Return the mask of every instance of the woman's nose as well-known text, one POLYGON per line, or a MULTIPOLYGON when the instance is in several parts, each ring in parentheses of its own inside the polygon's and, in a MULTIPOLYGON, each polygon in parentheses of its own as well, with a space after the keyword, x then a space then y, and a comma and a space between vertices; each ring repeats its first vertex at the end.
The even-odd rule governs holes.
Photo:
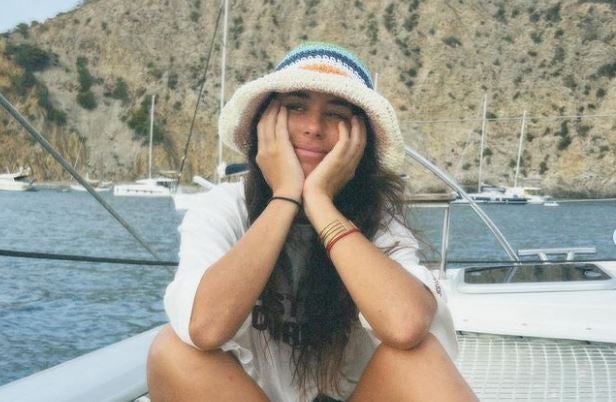
POLYGON ((304 115, 302 132, 306 135, 309 135, 318 137, 322 137, 323 133, 322 126, 322 122, 320 114, 315 112, 309 112, 304 115))

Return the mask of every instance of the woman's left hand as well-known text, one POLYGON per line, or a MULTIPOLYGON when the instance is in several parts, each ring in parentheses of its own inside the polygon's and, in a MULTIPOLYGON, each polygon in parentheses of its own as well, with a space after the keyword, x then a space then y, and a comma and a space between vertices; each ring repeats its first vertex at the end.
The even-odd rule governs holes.
POLYGON ((309 204, 312 198, 319 198, 326 197, 331 200, 353 177, 357 167, 363 155, 366 144, 366 127, 364 121, 358 116, 352 116, 350 124, 350 131, 347 123, 340 121, 338 127, 339 135, 337 143, 312 172, 308 176, 304 182, 303 191, 304 204, 309 204))

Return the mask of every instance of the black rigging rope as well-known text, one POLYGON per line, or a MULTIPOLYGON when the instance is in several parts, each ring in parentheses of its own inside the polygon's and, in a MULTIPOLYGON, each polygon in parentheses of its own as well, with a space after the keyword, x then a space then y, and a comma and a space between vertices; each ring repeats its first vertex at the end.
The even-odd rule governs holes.
POLYGON ((209 67, 212 51, 213 51, 215 38, 218 31, 219 24, 220 20, 223 10, 223 2, 221 2, 217 18, 208 53, 206 63, 201 82, 201 85, 197 101, 190 126, 189 133, 184 149, 179 170, 177 174, 178 178, 178 181, 180 181, 184 168, 189 146, 192 136, 197 113, 198 109, 203 93, 204 88, 206 81, 206 77, 209 67))
MULTIPOLYGON (((162 266, 169 267, 177 267, 178 261, 161 261, 125 258, 116 258, 63 254, 45 253, 0 249, 0 256, 35 259, 41 259, 71 261, 97 263, 104 263, 128 265, 162 266)), ((508 267, 517 264, 509 260, 448 260, 447 264, 495 264, 508 267)), ((590 263, 597 262, 616 261, 615 259, 605 258, 595 258, 593 259, 586 259, 570 261, 560 260, 551 260, 550 263, 590 263)), ((536 260, 525 260, 521 262, 522 265, 533 264, 542 264, 546 261, 536 260)), ((421 264, 435 264, 440 263, 440 260, 421 260, 421 264)))
POLYGON ((175 267, 178 265, 178 261, 149 260, 121 258, 99 257, 78 255, 45 253, 13 250, 6 250, 0 249, 0 256, 23 258, 38 259, 72 261, 96 263, 104 263, 128 265, 139 265, 154 266, 175 267))

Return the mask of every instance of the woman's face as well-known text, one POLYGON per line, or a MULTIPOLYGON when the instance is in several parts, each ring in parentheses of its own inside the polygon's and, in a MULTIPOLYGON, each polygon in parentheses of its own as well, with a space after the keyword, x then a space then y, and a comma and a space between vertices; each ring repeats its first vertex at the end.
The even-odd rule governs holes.
POLYGON ((349 130, 351 129, 351 119, 353 115, 353 105, 343 99, 333 95, 309 91, 299 91, 295 92, 278 94, 276 97, 287 110, 288 114, 287 126, 290 140, 304 172, 306 178, 334 146, 338 140, 338 126, 340 122, 344 122, 349 130))

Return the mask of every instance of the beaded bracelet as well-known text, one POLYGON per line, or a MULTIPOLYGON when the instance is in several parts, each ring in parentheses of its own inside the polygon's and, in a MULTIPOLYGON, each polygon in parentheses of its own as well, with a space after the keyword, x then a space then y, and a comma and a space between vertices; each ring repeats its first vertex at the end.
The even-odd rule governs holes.
POLYGON ((273 200, 283 200, 294 203, 296 205, 301 209, 302 209, 302 204, 298 201, 294 199, 286 197, 280 196, 274 196, 270 198, 270 202, 273 200))

